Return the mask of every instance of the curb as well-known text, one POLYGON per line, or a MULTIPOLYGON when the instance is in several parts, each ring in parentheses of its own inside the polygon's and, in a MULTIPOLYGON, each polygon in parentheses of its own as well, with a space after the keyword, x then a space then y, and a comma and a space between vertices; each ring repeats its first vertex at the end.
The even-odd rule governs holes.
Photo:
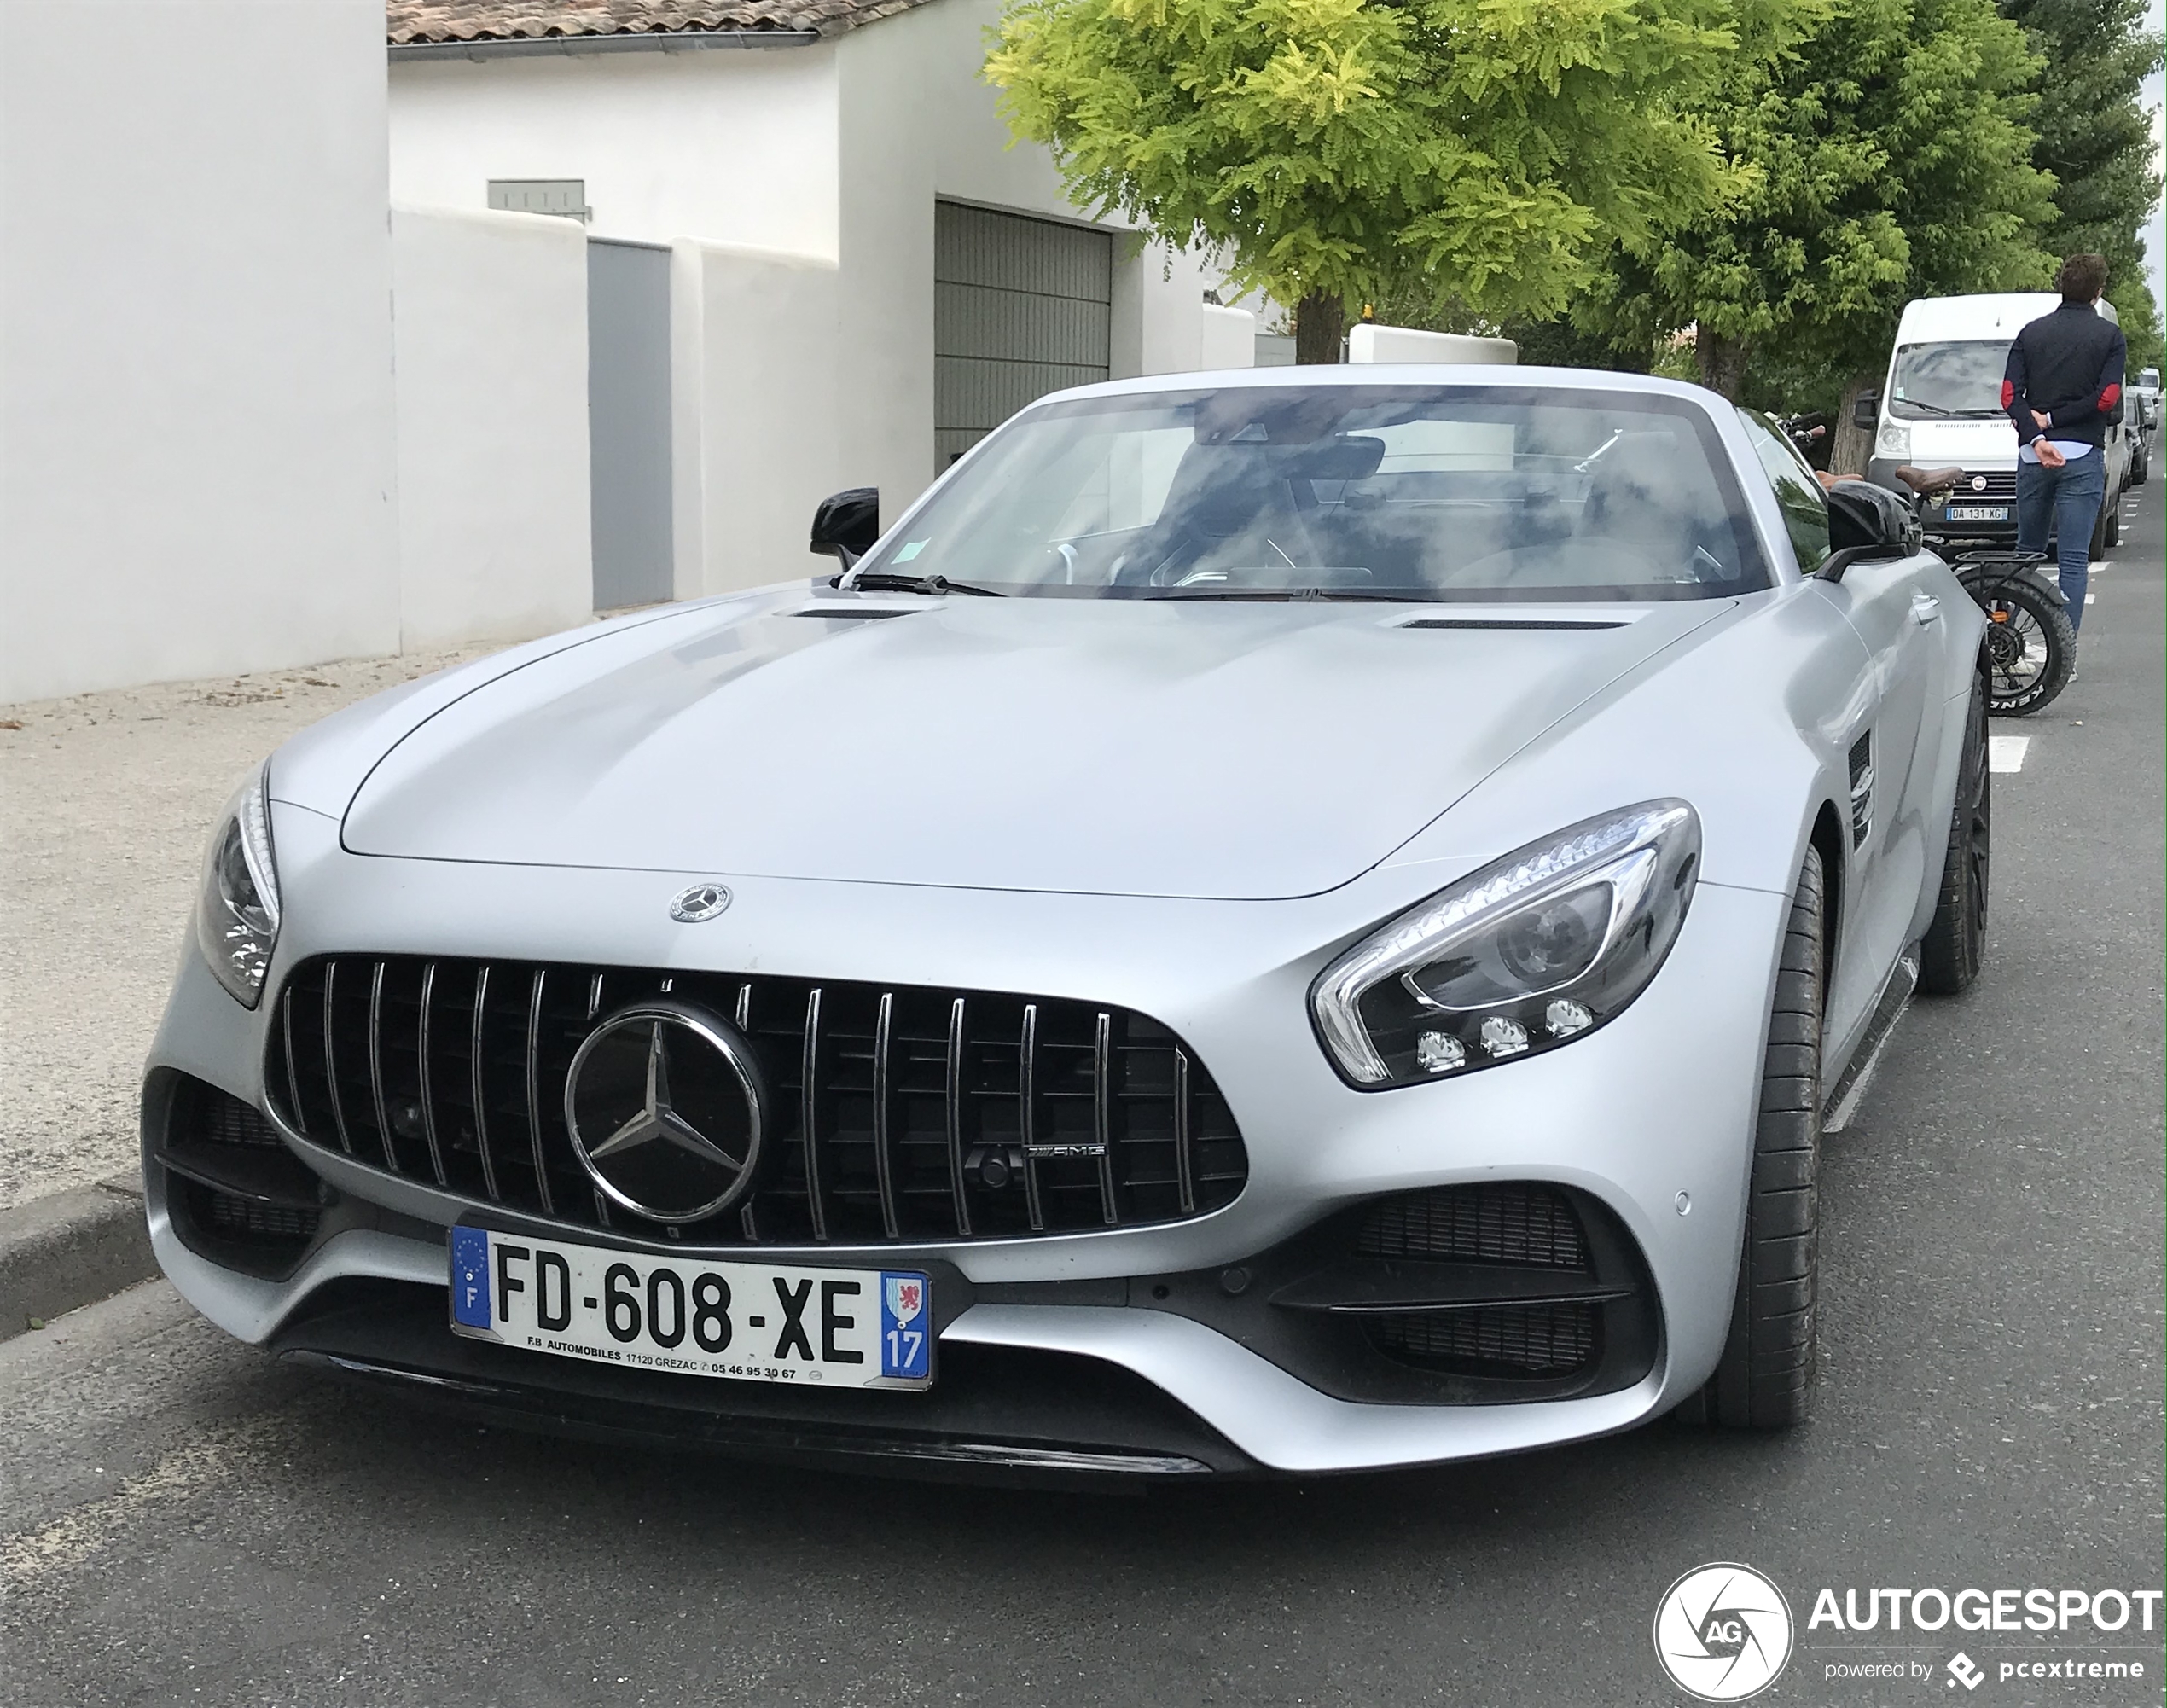
POLYGON ((121 1176, 0 1210, 0 1341, 19 1335, 39 1322, 108 1297, 158 1273, 148 1238, 142 1185, 134 1176, 121 1176))

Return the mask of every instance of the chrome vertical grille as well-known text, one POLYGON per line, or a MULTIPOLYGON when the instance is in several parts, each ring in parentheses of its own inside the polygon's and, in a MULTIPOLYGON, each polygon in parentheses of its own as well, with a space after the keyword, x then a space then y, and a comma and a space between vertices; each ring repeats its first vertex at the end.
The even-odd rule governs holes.
POLYGON ((312 960, 295 970, 276 1002, 267 1080, 278 1115, 304 1137, 381 1171, 571 1225, 661 1235, 621 1209, 605 1210, 572 1152, 562 1112, 571 1057, 598 1016, 665 994, 729 1018, 752 1043, 770 1089, 771 1149, 751 1197, 681 1236, 713 1246, 1005 1238, 1181 1220, 1229 1204, 1246 1181, 1246 1154, 1229 1110, 1210 1076, 1176 1036, 1146 1017, 1108 1006, 999 993, 642 970, 403 957, 343 956, 312 960))

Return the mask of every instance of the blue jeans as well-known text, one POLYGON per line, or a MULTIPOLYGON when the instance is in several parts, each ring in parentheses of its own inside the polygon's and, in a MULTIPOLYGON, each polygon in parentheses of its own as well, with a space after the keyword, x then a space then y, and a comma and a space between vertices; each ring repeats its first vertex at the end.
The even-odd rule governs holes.
POLYGON ((2081 627, 2089 580, 2089 549, 2093 532, 2105 494, 2105 453, 2096 447, 2086 456, 2071 460, 2058 469, 2020 459, 2017 470, 2017 503, 2019 550, 2044 552, 2051 533, 2056 543, 2060 584, 2073 629, 2081 627))

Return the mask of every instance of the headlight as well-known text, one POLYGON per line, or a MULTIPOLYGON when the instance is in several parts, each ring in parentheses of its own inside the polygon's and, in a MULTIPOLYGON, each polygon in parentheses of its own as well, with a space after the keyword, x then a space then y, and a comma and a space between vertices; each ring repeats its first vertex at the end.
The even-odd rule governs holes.
POLYGON ((1912 450, 1912 428, 1907 421, 1887 418, 1879 425, 1874 454, 1885 458, 1908 458, 1912 450))
POLYGON ((1319 1036, 1344 1076, 1360 1089, 1380 1089, 1451 1076, 1556 1047, 1612 1019, 1644 989, 1663 963, 1682 926, 1696 880, 1700 827, 1691 806, 1677 799, 1644 803, 1577 824, 1483 869, 1380 929, 1328 966, 1311 990, 1319 1036))
POLYGON ((210 845, 197 909, 197 935, 201 951, 221 983, 244 1006, 253 1008, 258 1002, 279 928, 280 909, 266 795, 267 768, 263 768, 229 805, 210 845))

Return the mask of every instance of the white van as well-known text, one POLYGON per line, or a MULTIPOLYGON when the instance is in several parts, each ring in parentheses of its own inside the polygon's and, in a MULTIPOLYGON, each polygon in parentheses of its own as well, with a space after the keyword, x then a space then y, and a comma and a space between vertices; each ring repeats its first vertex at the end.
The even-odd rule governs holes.
MULTIPOLYGON (((1854 420, 1876 434, 1868 477, 1875 483, 1909 495, 1892 476, 1897 465, 1963 468, 1970 477, 1949 493, 1947 503, 1923 518, 1930 532, 1985 539, 2015 538, 2015 490, 2018 439, 2000 404, 2009 346, 2019 328, 2060 305, 2054 293, 2023 293, 1924 299, 1905 307, 1883 388, 1858 398, 1854 420)), ((2114 424, 2106 433, 2106 496, 2090 547, 2094 556, 2119 541, 2121 499, 2129 479, 2129 445, 2124 427, 2114 424)), ((2101 300, 2100 311, 2119 322, 2112 305, 2101 300)))

